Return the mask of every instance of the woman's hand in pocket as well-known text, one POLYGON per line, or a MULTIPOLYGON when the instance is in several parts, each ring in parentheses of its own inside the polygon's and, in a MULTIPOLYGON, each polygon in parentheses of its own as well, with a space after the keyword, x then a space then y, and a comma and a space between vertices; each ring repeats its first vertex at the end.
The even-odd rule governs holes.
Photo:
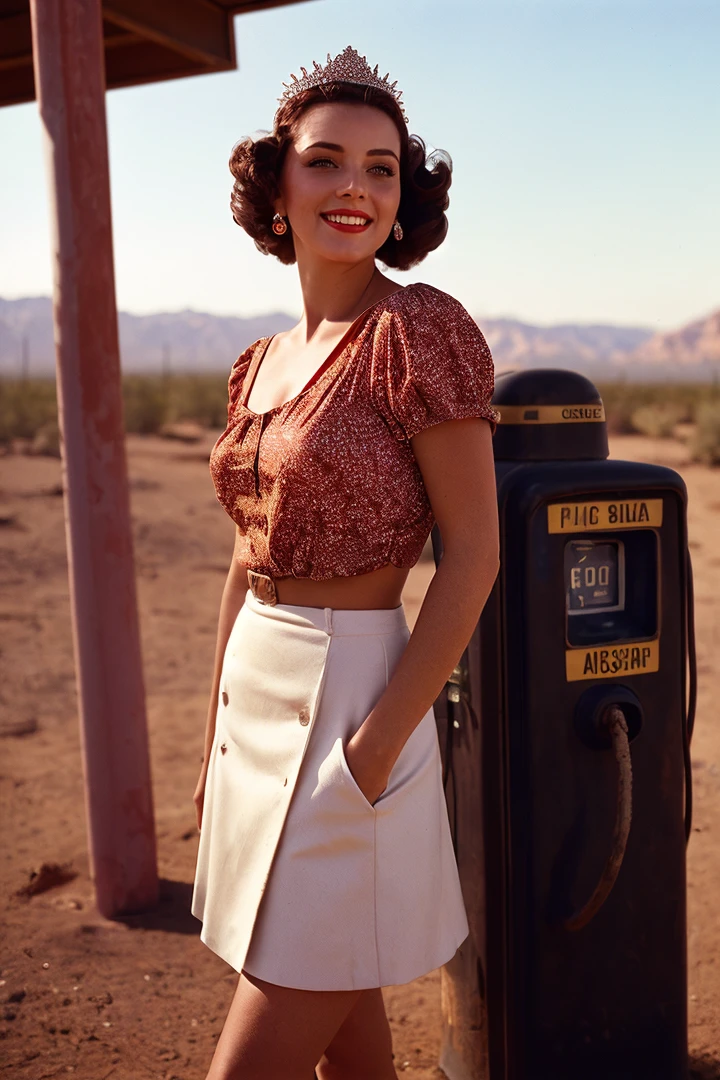
POLYGON ((373 805, 386 789, 390 772, 385 763, 378 760, 377 756, 369 754, 356 733, 345 746, 344 750, 347 763, 354 780, 369 803, 373 805))

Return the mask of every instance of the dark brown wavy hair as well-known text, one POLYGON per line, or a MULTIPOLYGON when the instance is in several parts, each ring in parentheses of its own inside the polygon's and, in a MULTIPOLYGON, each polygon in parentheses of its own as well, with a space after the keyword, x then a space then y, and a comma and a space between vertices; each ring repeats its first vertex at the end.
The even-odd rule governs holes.
POLYGON ((428 155, 423 140, 415 135, 409 135, 406 123, 394 98, 389 94, 374 88, 347 83, 333 83, 303 91, 292 98, 278 111, 273 132, 256 138, 248 137, 236 143, 228 165, 235 179, 230 202, 233 218, 251 237, 261 252, 274 255, 284 264, 293 264, 296 258, 291 228, 280 237, 271 228, 275 201, 279 195, 279 179, 286 152, 294 137, 297 124, 302 113, 313 104, 327 102, 366 104, 382 110, 395 122, 401 141, 400 166, 401 197, 397 217, 403 228, 403 239, 397 242, 391 234, 375 255, 388 267, 404 270, 417 264, 444 241, 448 225, 445 213, 449 203, 448 191, 451 183, 452 161, 444 151, 435 151, 428 155))

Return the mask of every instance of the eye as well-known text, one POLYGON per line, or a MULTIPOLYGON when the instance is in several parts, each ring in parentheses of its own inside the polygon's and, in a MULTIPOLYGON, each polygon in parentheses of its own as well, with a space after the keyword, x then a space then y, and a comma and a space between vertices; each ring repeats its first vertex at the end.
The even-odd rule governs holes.
POLYGON ((314 167, 320 165, 329 165, 336 168, 336 163, 332 159, 324 158, 314 158, 307 163, 309 167, 314 167))
POLYGON ((370 171, 375 172, 376 170, 380 170, 379 175, 385 175, 383 176, 393 177, 395 173, 394 169, 389 166, 385 164, 379 164, 372 167, 370 171))

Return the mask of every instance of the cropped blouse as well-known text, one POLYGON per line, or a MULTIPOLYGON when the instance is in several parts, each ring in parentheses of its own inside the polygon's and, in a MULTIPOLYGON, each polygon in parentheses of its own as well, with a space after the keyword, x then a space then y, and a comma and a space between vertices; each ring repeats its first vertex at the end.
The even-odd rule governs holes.
POLYGON ((257 415, 245 403, 270 338, 259 339, 239 356, 229 374, 228 425, 211 451, 210 468, 218 500, 240 530, 239 560, 255 571, 275 577, 293 576, 318 580, 366 573, 384 566, 411 567, 417 562, 435 520, 410 441, 420 431, 451 418, 485 417, 494 430, 500 416, 490 403, 494 383, 492 358, 484 336, 463 306, 451 296, 426 284, 413 284, 393 293, 364 312, 300 393, 278 407, 257 415))

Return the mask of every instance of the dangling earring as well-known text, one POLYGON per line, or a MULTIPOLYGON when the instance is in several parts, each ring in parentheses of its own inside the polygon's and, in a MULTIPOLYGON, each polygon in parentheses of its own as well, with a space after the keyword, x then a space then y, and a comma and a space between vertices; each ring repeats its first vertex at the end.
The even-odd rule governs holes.
POLYGON ((283 235, 287 232, 288 226, 283 217, 278 213, 276 213, 273 218, 272 227, 273 232, 278 235, 283 235))
POLYGON ((395 220, 392 231, 393 231, 394 240, 398 241, 402 240, 403 236, 403 230, 401 225, 398 220, 395 220))

